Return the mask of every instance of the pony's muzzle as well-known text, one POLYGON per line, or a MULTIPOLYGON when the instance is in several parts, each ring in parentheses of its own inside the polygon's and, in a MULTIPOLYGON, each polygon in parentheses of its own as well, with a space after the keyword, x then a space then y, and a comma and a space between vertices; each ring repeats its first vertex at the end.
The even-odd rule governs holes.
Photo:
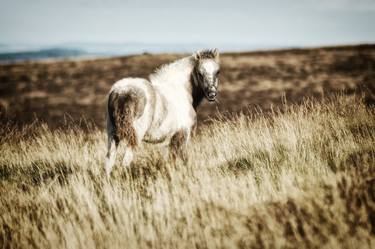
POLYGON ((214 87, 210 87, 208 92, 207 97, 209 101, 214 101, 217 95, 217 89, 214 87))
POLYGON ((209 98, 215 98, 217 95, 217 93, 215 92, 210 92, 208 95, 209 98))

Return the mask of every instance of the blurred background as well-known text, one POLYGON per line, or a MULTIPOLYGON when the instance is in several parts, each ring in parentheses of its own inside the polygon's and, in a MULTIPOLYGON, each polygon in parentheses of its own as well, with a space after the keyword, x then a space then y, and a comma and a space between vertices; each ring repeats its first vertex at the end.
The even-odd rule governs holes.
POLYGON ((135 54, 146 52, 158 53, 165 52, 188 52, 205 47, 217 47, 223 51, 244 51, 261 49, 368 43, 375 41, 375 34, 373 26, 375 22, 375 0, 276 0, 254 1, 242 0, 224 1, 208 0, 204 1, 196 0, 185 1, 175 0, 146 1, 100 0, 68 0, 64 1, 50 0, 1 0, 0 17, 0 48, 2 60, 11 59, 51 57, 62 56, 105 56, 135 54))
POLYGON ((366 89, 373 88, 375 57, 374 52, 375 32, 373 26, 375 22, 375 0, 274 0, 256 1, 234 0, 230 1, 198 0, 183 1, 169 0, 152 1, 90 0, 0 0, 0 114, 2 122, 14 122, 21 125, 38 119, 57 127, 68 119, 75 120, 86 118, 101 127, 104 123, 105 95, 115 81, 128 76, 146 77, 158 66, 200 49, 217 47, 223 53, 220 104, 214 105, 204 104, 199 119, 205 120, 219 111, 229 113, 253 110, 258 107, 265 111, 282 103, 282 98, 296 102, 307 96, 318 97, 328 93, 345 92, 354 92, 364 84, 366 89))

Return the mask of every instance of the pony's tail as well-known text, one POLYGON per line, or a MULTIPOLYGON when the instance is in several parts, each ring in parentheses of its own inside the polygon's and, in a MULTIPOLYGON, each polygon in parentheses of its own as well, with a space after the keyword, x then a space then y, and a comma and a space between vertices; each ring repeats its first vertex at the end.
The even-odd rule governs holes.
POLYGON ((108 117, 110 121, 114 128, 114 138, 117 144, 122 140, 126 140, 128 146, 134 148, 137 144, 137 139, 135 130, 133 126, 133 122, 135 115, 136 96, 130 92, 120 92, 112 91, 108 98, 108 117))

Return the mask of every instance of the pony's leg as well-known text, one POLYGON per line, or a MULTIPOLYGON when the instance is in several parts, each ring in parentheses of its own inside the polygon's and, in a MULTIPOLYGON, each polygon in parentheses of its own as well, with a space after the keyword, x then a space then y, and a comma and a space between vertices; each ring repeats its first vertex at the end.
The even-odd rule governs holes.
POLYGON ((173 161, 175 161, 179 156, 183 161, 187 161, 186 147, 190 136, 190 132, 185 130, 180 130, 173 135, 171 139, 169 147, 170 147, 170 156, 173 161))
POLYGON ((138 145, 142 143, 143 138, 147 130, 147 126, 145 124, 149 120, 145 119, 148 118, 144 116, 134 122, 133 127, 134 137, 127 139, 132 139, 127 142, 127 145, 125 149, 122 164, 125 167, 129 167, 134 158, 134 153, 136 150, 138 145))
POLYGON ((116 156, 117 150, 117 144, 114 138, 115 137, 110 136, 108 139, 108 151, 106 157, 105 169, 107 176, 108 177, 109 177, 113 167, 115 163, 116 156))
POLYGON ((125 146, 124 154, 122 162, 122 165, 125 167, 129 167, 134 158, 134 153, 136 149, 138 144, 141 142, 139 138, 139 131, 135 125, 134 124, 131 128, 131 134, 133 135, 127 138, 124 138, 126 143, 126 148, 125 146))

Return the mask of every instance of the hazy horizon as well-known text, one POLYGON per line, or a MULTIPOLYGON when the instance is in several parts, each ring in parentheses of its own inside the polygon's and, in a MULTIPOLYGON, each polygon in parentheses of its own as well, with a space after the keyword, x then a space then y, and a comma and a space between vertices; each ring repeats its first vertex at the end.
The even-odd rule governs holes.
POLYGON ((135 2, 115 0, 72 0, 60 1, 38 0, 31 1, 21 0, 0 0, 0 44, 42 44, 81 43, 124 43, 128 42, 147 43, 170 43, 174 44, 189 43, 220 44, 271 44, 279 46, 314 46, 340 44, 370 43, 375 42, 375 33, 372 26, 375 21, 375 2, 371 0, 289 0, 279 1, 275 0, 257 1, 234 0, 229 2, 212 0, 204 1, 193 0, 185 1, 162 0, 157 2, 142 0, 135 2))

